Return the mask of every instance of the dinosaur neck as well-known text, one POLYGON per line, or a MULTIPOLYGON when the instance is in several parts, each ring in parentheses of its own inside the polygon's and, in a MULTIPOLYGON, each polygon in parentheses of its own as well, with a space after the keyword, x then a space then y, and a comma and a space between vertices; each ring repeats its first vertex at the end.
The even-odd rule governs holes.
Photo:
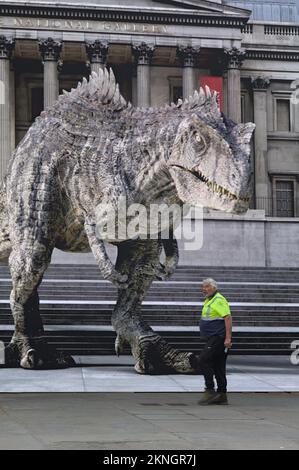
POLYGON ((165 132, 163 140, 161 137, 161 131, 155 135, 143 150, 142 155, 142 161, 135 166, 138 167, 135 177, 135 184, 137 199, 146 204, 161 202, 176 202, 177 196, 174 183, 167 168, 168 153, 170 147, 168 134, 165 132))
POLYGON ((175 195, 175 187, 169 173, 166 169, 162 167, 158 167, 156 162, 151 166, 138 175, 137 180, 137 191, 139 200, 146 204, 155 203, 161 202, 167 199, 173 199, 175 195))

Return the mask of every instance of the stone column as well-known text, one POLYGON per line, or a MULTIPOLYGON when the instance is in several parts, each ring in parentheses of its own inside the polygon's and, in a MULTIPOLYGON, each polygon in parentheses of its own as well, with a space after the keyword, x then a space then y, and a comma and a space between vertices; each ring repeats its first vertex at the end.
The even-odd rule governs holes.
POLYGON ((132 51, 135 58, 136 63, 137 67, 137 107, 145 107, 150 106, 151 99, 150 94, 150 68, 151 60, 156 46, 141 42, 143 43, 132 45, 132 51))
POLYGON ((270 84, 270 80, 262 77, 256 77, 251 79, 253 94, 254 120, 256 127, 254 137, 254 149, 255 161, 254 165, 255 181, 256 209, 266 209, 266 215, 269 215, 270 210, 268 184, 267 147, 267 90, 270 84))
POLYGON ((14 66, 13 62, 11 62, 10 75, 10 123, 11 145, 11 153, 15 148, 16 144, 15 125, 15 102, 16 104, 15 97, 15 73, 14 66))
POLYGON ((15 45, 14 40, 9 39, 2 35, 0 37, 0 179, 2 180, 6 172, 8 161, 10 157, 12 149, 11 132, 11 112, 10 107, 11 105, 10 100, 11 96, 10 89, 10 58, 15 45))
POLYGON ((227 71, 227 113, 228 117, 237 123, 241 123, 241 87, 240 70, 241 66, 246 54, 244 50, 233 47, 232 49, 228 49, 224 50, 225 59, 227 71))
POLYGON ((290 87, 292 91, 291 100, 291 108, 293 116, 293 126, 294 132, 299 132, 299 78, 297 79, 296 79, 291 83, 290 87))
POLYGON ((87 53, 88 59, 87 65, 90 70, 90 72, 94 71, 94 72, 98 73, 100 69, 104 68, 106 64, 108 52, 109 44, 105 41, 95 40, 94 42, 85 44, 87 53))
POLYGON ((198 57, 200 52, 200 48, 198 47, 195 48, 191 46, 185 46, 179 45, 177 48, 177 55, 181 62, 183 67, 183 99, 189 98, 189 96, 193 96, 195 89, 200 86, 195 84, 194 68, 198 57))
POLYGON ((47 38, 49 39, 39 41, 39 47, 43 62, 44 68, 44 108, 45 108, 53 104, 57 99, 59 95, 59 82, 58 73, 62 65, 62 61, 60 59, 60 55, 62 47, 62 42, 56 41, 51 38, 47 38))

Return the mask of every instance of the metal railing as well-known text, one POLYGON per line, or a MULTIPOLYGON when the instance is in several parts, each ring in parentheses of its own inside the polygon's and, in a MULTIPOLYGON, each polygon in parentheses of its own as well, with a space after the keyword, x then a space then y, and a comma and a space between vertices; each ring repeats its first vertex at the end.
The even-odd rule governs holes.
POLYGON ((268 197, 259 197, 255 199, 253 208, 256 209, 265 210, 265 215, 271 217, 299 217, 299 198, 294 198, 276 199, 268 197))

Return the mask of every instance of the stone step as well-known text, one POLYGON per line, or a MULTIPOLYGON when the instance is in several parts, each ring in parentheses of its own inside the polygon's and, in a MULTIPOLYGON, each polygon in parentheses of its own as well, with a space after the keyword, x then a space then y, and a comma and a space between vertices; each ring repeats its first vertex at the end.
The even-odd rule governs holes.
MULTIPOLYGON (((230 302, 234 325, 234 344, 231 354, 291 354, 290 343, 299 338, 299 329, 294 330, 299 324, 299 268, 216 268, 179 266, 174 276, 167 282, 154 282, 143 304, 142 313, 145 320, 151 325, 174 346, 183 350, 200 351, 202 344, 199 334, 198 325, 202 303, 201 282, 204 277, 212 277, 219 281, 220 290, 230 302), (290 330, 284 332, 279 326, 290 330), (265 327, 266 331, 261 331, 261 327, 265 327)), ((115 334, 111 327, 111 316, 115 303, 117 291, 113 285, 103 279, 97 266, 51 265, 48 270, 39 289, 41 304, 41 312, 49 341, 60 349, 76 354, 113 354, 115 334)), ((9 340, 13 330, 12 319, 9 306, 9 296, 11 285, 8 267, 0 265, 0 339, 9 340)))
MULTIPOLYGON (((93 310, 97 312, 107 309, 112 310, 115 304, 115 298, 102 298, 93 299, 89 297, 85 298, 84 297, 76 299, 72 298, 68 299, 50 298, 40 296, 41 308, 48 309, 55 309, 58 311, 64 310, 73 311, 83 309, 87 311, 93 310)), ((275 313, 293 311, 298 311, 299 302, 295 303, 289 302, 251 302, 252 299, 247 299, 243 302, 241 298, 241 302, 230 301, 230 307, 232 312, 256 312, 257 314, 265 312, 271 312, 275 313)), ((162 300, 152 297, 145 300, 144 308, 148 308, 153 307, 156 311, 191 312, 201 312, 202 304, 196 301, 183 300, 172 300, 168 301, 162 300)), ((0 314, 9 308, 9 298, 0 299, 0 314)))
MULTIPOLYGON (((269 266, 270 267, 256 266, 210 266, 205 266, 187 265, 179 264, 177 269, 181 271, 195 271, 210 272, 208 271, 226 272, 233 271, 264 272, 276 272, 278 268, 269 266)), ((99 269, 96 263, 94 264, 69 264, 51 263, 47 270, 53 271, 62 270, 73 270, 75 266, 78 270, 85 270, 96 271, 99 269)), ((279 267, 280 272, 294 272, 299 271, 299 267, 279 267)), ((0 270, 8 270, 8 266, 4 263, 0 263, 0 270)))
MULTIPOLYGON (((76 293, 68 295, 62 292, 55 293, 39 292, 39 297, 41 301, 47 303, 71 305, 77 302, 80 303, 84 302, 88 299, 91 303, 96 302, 96 303, 115 302, 116 294, 106 295, 103 293, 93 294, 87 293, 76 293)), ((294 304, 294 308, 297 308, 299 304, 299 297, 289 296, 278 297, 262 295, 258 296, 247 296, 226 296, 230 303, 231 307, 236 306, 240 307, 247 304, 254 304, 259 307, 275 304, 282 307, 285 303, 286 306, 294 304)), ((161 305, 165 305, 165 302, 171 302, 170 306, 177 304, 178 306, 188 304, 199 308, 202 304, 202 298, 198 296, 194 296, 186 294, 184 295, 169 296, 159 294, 149 293, 146 297, 145 302, 154 302, 158 305, 160 300, 161 305)), ((3 305, 9 302, 9 292, 4 295, 0 295, 0 304, 3 305)))
MULTIPOLYGON (((251 291, 276 291, 279 289, 283 291, 294 291, 299 288, 299 283, 293 282, 275 282, 257 281, 259 282, 239 281, 234 280, 230 281, 222 281, 218 282, 219 288, 229 291, 242 290, 251 291)), ((65 279, 49 279, 45 277, 40 287, 55 288, 59 288, 63 287, 68 289, 78 287, 92 289, 100 289, 117 290, 109 281, 98 279, 77 279, 71 278, 67 280, 65 279)), ((168 281, 153 281, 150 289, 174 290, 178 289, 183 290, 189 287, 192 291, 201 291, 202 282, 197 280, 194 281, 190 280, 170 280, 168 281)), ((11 280, 7 278, 0 278, 1 288, 12 288, 11 280)))
MULTIPOLYGON (((244 303, 244 302, 265 304, 272 303, 291 303, 298 304, 299 300, 299 295, 290 293, 281 295, 268 293, 240 293, 228 294, 221 289, 221 292, 227 299, 231 303, 235 302, 244 303)), ((60 290, 55 291, 39 290, 39 295, 41 299, 57 299, 69 301, 70 299, 79 300, 88 298, 91 300, 112 300, 116 298, 117 294, 116 292, 91 292, 87 290, 67 291, 60 290)), ((201 305, 204 299, 200 292, 196 293, 180 292, 159 292, 149 291, 146 297, 146 300, 157 300, 175 302, 192 301, 201 305)), ((4 301, 9 299, 10 294, 10 290, 4 292, 0 292, 0 299, 4 301)))
MULTIPOLYGON (((294 295, 298 294, 299 283, 271 283, 239 284, 232 282, 230 284, 218 283, 219 290, 225 295, 248 294, 260 294, 288 295, 290 294, 294 295)), ((48 292, 61 290, 68 292, 75 292, 79 290, 89 292, 104 292, 116 294, 117 289, 110 282, 104 281, 90 281, 82 282, 81 280, 77 282, 73 279, 68 282, 63 282, 49 281, 45 278, 39 287, 39 292, 50 291, 48 292)), ((163 282, 154 282, 150 288, 150 292, 160 293, 164 294, 183 293, 189 292, 201 296, 202 291, 200 282, 184 282, 167 281, 163 282)), ((10 281, 0 281, 0 292, 10 292, 12 285, 10 281)))
MULTIPOLYGON (((49 342, 59 350, 63 351, 67 351, 72 354, 114 354, 114 350, 115 332, 106 330, 102 331, 70 331, 61 326, 61 330, 47 331, 46 336, 49 342)), ((298 338, 298 332, 290 333, 260 333, 252 331, 251 334, 235 332, 233 338, 233 347, 229 354, 290 354, 292 350, 290 347, 292 342, 298 338)), ((157 332, 168 341, 170 345, 184 351, 200 352, 203 346, 203 342, 196 331, 160 331, 156 328, 157 332)), ((11 332, 0 329, 0 339, 7 344, 11 336, 11 332)), ((129 348, 125 348, 123 354, 130 354, 129 348)))
MULTIPOLYGON (((246 267, 211 267, 189 266, 178 266, 175 276, 181 274, 195 276, 201 275, 208 276, 208 275, 229 276, 235 275, 252 276, 257 275, 278 278, 284 276, 291 277, 299 274, 299 268, 282 268, 246 267)), ((53 264, 48 267, 46 275, 53 275, 55 276, 60 273, 70 274, 71 276, 75 276, 88 274, 89 275, 93 274, 98 276, 100 273, 99 268, 95 265, 67 265, 53 264)), ((0 265, 0 275, 3 273, 9 273, 9 268, 5 265, 0 265)))
MULTIPOLYGON (((178 267, 179 270, 188 271, 204 271, 202 272, 211 271, 232 271, 230 270, 240 271, 244 270, 249 272, 254 271, 258 271, 273 272, 277 271, 277 267, 250 266, 246 266, 242 267, 238 266, 205 266, 187 265, 179 264, 178 267)), ((71 270, 75 267, 81 270, 97 270, 99 269, 96 263, 92 264, 79 264, 55 263, 51 263, 48 269, 51 270, 71 270)), ((299 267, 278 267, 282 272, 286 272, 299 271, 299 267)), ((0 270, 8 270, 7 264, 3 262, 0 262, 0 270)))
MULTIPOLYGON (((96 325, 111 325, 111 316, 105 318, 99 319, 89 317, 85 319, 72 318, 68 319, 64 317, 65 318, 49 318, 42 316, 45 325, 57 325, 55 324, 64 325, 87 325, 91 324, 96 325)), ((151 326, 154 323, 160 326, 168 325, 171 326, 196 326, 199 324, 195 321, 181 320, 177 320, 177 321, 169 319, 167 322, 166 319, 159 320, 155 319, 145 316, 143 316, 144 320, 148 322, 151 326)), ((274 321, 273 322, 264 320, 240 321, 234 319, 234 327, 239 326, 249 326, 253 327, 258 326, 271 326, 275 327, 278 323, 274 321)), ((287 327, 294 327, 299 326, 299 321, 292 321, 284 320, 279 322, 279 325, 287 327)), ((0 325, 7 325, 5 324, 13 325, 13 319, 8 317, 1 319, 0 325)))

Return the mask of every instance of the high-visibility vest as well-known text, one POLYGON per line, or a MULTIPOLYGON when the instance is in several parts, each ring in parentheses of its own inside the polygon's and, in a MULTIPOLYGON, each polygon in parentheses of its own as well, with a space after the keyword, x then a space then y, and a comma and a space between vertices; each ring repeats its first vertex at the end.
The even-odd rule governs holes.
POLYGON ((202 310, 202 314, 201 316, 202 320, 211 320, 222 319, 226 316, 231 314, 229 304, 224 296, 218 292, 210 299, 205 299, 204 304, 202 310))

